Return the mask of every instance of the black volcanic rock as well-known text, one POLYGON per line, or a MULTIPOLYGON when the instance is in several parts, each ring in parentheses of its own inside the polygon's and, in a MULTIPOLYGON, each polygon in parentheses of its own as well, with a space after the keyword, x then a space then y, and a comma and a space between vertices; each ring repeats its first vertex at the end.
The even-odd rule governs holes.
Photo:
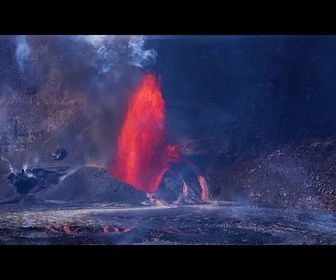
POLYGON ((6 175, 4 175, 0 177, 0 202, 3 201, 10 199, 12 199, 18 196, 15 186, 8 180, 6 175))
POLYGON ((218 200, 240 201, 249 203, 265 205, 272 207, 311 209, 336 211, 336 185, 335 183, 336 137, 326 137, 324 138, 307 138, 299 142, 288 145, 283 145, 280 149, 266 155, 261 155, 253 159, 240 159, 231 164, 219 161, 214 161, 210 164, 206 173, 206 177, 210 186, 216 186, 212 189, 212 195, 218 200))
POLYGON ((11 172, 8 178, 17 188, 17 192, 20 194, 25 194, 32 190, 36 185, 38 183, 38 179, 37 179, 33 176, 29 176, 23 169, 18 173, 11 172))
POLYGON ((52 153, 52 158, 55 160, 61 160, 65 158, 67 154, 66 150, 62 148, 58 147, 54 149, 52 153))
POLYGON ((133 187, 108 174, 106 169, 94 167, 86 166, 80 168, 73 173, 67 176, 58 184, 52 186, 46 190, 39 192, 36 196, 39 198, 47 200, 57 200, 65 202, 86 203, 116 203, 139 204, 147 200, 145 192, 138 191, 133 187))
POLYGON ((57 184, 60 177, 66 175, 66 170, 68 170, 68 167, 51 167, 46 166, 44 167, 31 168, 26 170, 22 169, 19 171, 13 171, 9 174, 7 178, 17 189, 17 193, 23 195, 27 194, 31 192, 37 192, 43 189, 50 187, 50 185, 57 184))
POLYGON ((16 188, 15 187, 7 178, 11 171, 9 166, 5 164, 5 160, 4 162, 0 156, 0 202, 4 200, 11 199, 17 196, 16 188))
POLYGON ((157 191, 155 193, 155 197, 159 199, 161 199, 169 203, 172 203, 177 200, 183 189, 183 185, 182 178, 178 175, 180 174, 175 174, 171 171, 167 171, 164 175, 162 180, 157 191))
POLYGON ((201 199, 201 187, 199 183, 197 178, 197 174, 191 169, 185 166, 182 168, 174 168, 174 170, 170 170, 165 173, 161 182, 158 190, 154 194, 154 198, 164 201, 168 203, 189 205, 198 204, 202 204, 207 203, 201 199), (184 182, 187 186, 187 191, 183 193, 183 188, 184 182))

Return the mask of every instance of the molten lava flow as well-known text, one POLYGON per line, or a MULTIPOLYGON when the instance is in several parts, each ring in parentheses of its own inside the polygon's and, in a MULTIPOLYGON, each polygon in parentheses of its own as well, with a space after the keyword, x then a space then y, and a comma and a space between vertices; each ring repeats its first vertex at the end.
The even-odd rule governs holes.
POLYGON ((61 228, 68 234, 72 234, 76 232, 78 229, 79 231, 79 227, 78 227, 73 230, 69 227, 71 226, 65 225, 61 228))
POLYGON ((180 173, 181 180, 182 178, 183 185, 182 189, 182 193, 185 194, 188 192, 189 187, 188 186, 185 182, 182 176, 181 175, 180 173))
POLYGON ((63 229, 67 234, 71 234, 73 232, 71 231, 69 226, 65 225, 64 227, 63 225, 63 229))
POLYGON ((209 195, 207 183, 205 178, 204 175, 199 175, 198 178, 198 180, 200 184, 202 192, 201 193, 201 198, 205 201, 209 201, 209 195))
POLYGON ((165 104, 160 91, 158 81, 154 75, 149 74, 144 77, 141 85, 134 94, 130 101, 126 116, 118 141, 117 162, 112 171, 113 175, 140 190, 147 192, 156 192, 164 174, 168 169, 164 132, 165 104))
MULTIPOLYGON (((186 159, 181 156, 181 150, 182 146, 173 145, 169 145, 167 148, 168 154, 168 162, 169 164, 174 163, 179 163, 177 162, 183 163, 188 166, 197 174, 197 178, 201 188, 201 198, 205 201, 209 201, 210 199, 209 195, 208 186, 205 177, 201 172, 199 168, 195 166, 192 162, 186 159)), ((187 193, 188 189, 188 185, 185 182, 183 178, 180 173, 180 176, 183 183, 183 193, 187 193)))
POLYGON ((57 229, 52 226, 48 227, 49 230, 54 233, 58 233, 58 229, 57 229))
POLYGON ((119 233, 126 233, 132 230, 130 228, 126 228, 122 229, 117 227, 112 228, 114 229, 114 232, 119 233))

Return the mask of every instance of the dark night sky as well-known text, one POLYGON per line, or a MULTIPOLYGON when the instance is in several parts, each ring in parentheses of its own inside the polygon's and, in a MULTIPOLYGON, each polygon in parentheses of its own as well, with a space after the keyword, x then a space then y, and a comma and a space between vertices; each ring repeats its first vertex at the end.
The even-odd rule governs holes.
POLYGON ((184 36, 180 35, 149 39, 146 46, 156 49, 158 55, 156 61, 150 68, 161 76, 163 94, 167 103, 168 117, 168 129, 170 137, 209 137, 220 135, 227 137, 240 137, 257 140, 262 143, 292 141, 294 137, 307 136, 323 136, 335 133, 336 110, 334 109, 336 102, 336 36, 324 35, 286 35, 250 35, 184 36))

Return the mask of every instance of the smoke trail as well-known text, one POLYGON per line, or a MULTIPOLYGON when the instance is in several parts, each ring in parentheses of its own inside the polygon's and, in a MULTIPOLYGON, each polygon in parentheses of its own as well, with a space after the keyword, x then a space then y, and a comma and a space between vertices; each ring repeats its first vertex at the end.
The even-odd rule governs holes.
POLYGON ((135 37, 130 40, 128 46, 130 48, 131 52, 130 59, 129 63, 132 65, 143 68, 147 64, 155 62, 155 60, 157 56, 157 52, 153 49, 145 50, 144 47, 145 42, 144 37, 135 37))
POLYGON ((116 71, 123 63, 142 68, 145 66, 155 62, 157 54, 154 49, 145 49, 145 37, 137 35, 136 36, 128 35, 89 35, 85 36, 79 35, 72 38, 76 41, 83 40, 91 44, 96 53, 96 57, 91 57, 90 64, 100 68, 100 73, 103 74, 113 70, 117 79, 120 75, 116 71))
POLYGON ((28 59, 30 54, 30 49, 26 40, 26 36, 24 35, 19 35, 21 36, 17 36, 16 41, 17 44, 16 49, 16 56, 17 62, 20 68, 21 72, 23 72, 25 67, 25 63, 28 59))
POLYGON ((2 156, 1 155, 1 160, 6 162, 7 163, 10 170, 10 172, 14 172, 14 170, 10 161, 4 157, 2 156))

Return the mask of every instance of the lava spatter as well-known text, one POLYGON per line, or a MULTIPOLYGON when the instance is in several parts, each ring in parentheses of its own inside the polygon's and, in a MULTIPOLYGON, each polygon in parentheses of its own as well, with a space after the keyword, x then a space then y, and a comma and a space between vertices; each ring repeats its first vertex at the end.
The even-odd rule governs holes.
MULTIPOLYGON (((189 161, 185 159, 181 156, 181 146, 168 144, 165 138, 165 103, 161 93, 159 80, 155 75, 148 73, 144 77, 141 83, 132 96, 129 102, 125 118, 119 135, 117 151, 115 164, 111 167, 111 174, 140 190, 149 193, 153 193, 157 191, 164 175, 169 169, 171 164, 180 163, 189 166, 197 175, 200 186, 202 190, 201 195, 203 200, 209 200, 209 196, 205 177, 201 174, 200 170, 189 161)), ((188 187, 182 178, 184 183, 183 190, 187 193, 188 187)))
POLYGON ((131 98, 123 125, 118 140, 117 160, 115 165, 112 169, 112 174, 129 184, 133 185, 137 189, 147 192, 155 192, 159 185, 165 172, 168 168, 167 160, 166 145, 164 134, 165 130, 164 126, 165 116, 165 104, 160 91, 159 81, 153 74, 149 73, 144 78, 141 84, 131 98))

